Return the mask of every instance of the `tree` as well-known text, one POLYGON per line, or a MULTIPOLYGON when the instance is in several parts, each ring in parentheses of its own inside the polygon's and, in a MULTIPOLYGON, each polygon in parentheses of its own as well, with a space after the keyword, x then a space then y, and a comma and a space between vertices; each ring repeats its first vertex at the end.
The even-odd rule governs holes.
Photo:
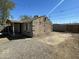
POLYGON ((22 16, 21 17, 21 21, 31 21, 32 19, 33 18, 25 15, 24 15, 22 16))
POLYGON ((6 20, 9 19, 10 15, 10 10, 12 10, 15 6, 15 4, 10 0, 0 0, 0 20, 2 20, 2 23, 5 24, 6 20))

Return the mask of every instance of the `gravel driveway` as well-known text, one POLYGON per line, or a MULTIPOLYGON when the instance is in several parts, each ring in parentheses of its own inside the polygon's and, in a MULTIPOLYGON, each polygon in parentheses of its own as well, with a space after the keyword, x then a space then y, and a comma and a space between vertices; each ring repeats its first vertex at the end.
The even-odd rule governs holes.
POLYGON ((30 38, 15 40, 13 40, 9 42, 2 45, 0 45, 0 59, 79 59, 79 41, 78 36, 79 34, 73 34, 73 35, 70 33, 62 33, 55 32, 51 33, 51 34, 52 35, 40 38, 30 38))

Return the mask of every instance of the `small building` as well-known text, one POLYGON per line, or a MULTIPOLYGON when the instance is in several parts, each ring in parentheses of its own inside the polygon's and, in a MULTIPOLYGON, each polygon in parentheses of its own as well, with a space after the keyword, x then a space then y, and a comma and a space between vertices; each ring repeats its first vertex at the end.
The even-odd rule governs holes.
POLYGON ((50 34, 51 31, 52 33, 52 23, 51 22, 47 17, 43 16, 36 16, 38 17, 34 17, 34 19, 30 21, 13 21, 7 20, 6 23, 8 26, 7 25, 3 31, 2 30, 3 33, 12 37, 16 37, 27 36, 31 36, 29 37, 36 36, 40 36, 48 34, 50 34))
POLYGON ((12 36, 10 37, 15 37, 28 36, 32 37, 32 22, 31 21, 27 22, 26 20, 26 22, 22 21, 9 21, 8 19, 7 24, 9 25, 5 28, 4 32, 8 34, 6 35, 12 36))
POLYGON ((51 31, 52 33, 52 24, 50 20, 49 21, 48 17, 42 16, 36 16, 33 21, 32 23, 33 27, 32 30, 33 28, 33 36, 40 36, 48 34, 50 34, 51 31))

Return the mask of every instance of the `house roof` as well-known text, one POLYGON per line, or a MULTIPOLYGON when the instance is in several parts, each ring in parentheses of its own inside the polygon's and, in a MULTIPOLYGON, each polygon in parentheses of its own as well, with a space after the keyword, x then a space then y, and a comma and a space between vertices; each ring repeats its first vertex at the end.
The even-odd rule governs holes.
POLYGON ((11 20, 8 21, 11 23, 30 23, 32 21, 23 21, 25 20, 21 21, 11 20))
POLYGON ((48 17, 46 16, 35 16, 34 20, 38 20, 40 18, 44 18, 46 19, 42 19, 40 20, 45 20, 51 24, 52 24, 52 23, 48 17))

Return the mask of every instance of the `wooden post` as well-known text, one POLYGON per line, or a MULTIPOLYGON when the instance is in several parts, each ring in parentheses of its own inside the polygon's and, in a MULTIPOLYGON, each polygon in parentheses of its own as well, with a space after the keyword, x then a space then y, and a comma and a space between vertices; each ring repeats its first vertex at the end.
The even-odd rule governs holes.
POLYGON ((29 32, 29 23, 27 23, 27 29, 29 32))
POLYGON ((8 28, 8 36, 10 34, 9 29, 9 25, 8 28))
POLYGON ((14 24, 13 22, 13 36, 15 36, 14 24))

